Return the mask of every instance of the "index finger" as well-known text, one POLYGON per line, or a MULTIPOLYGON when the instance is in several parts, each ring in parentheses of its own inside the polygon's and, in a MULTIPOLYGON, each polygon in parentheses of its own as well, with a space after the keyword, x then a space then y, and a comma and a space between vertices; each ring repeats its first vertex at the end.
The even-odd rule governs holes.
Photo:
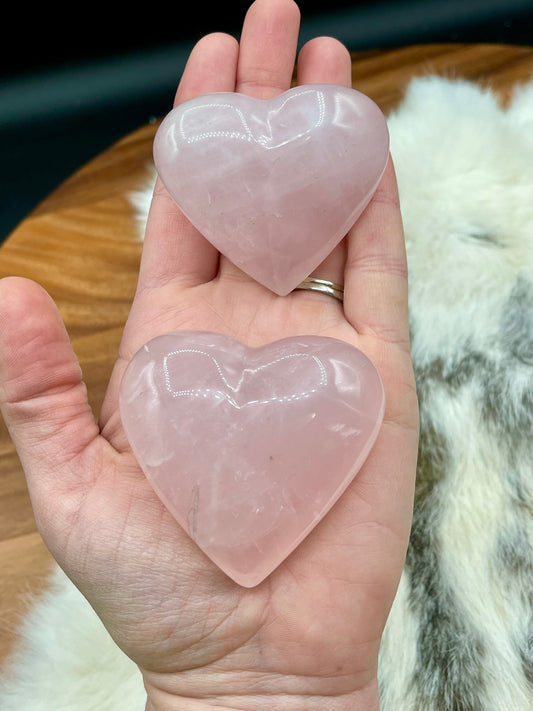
MULTIPOLYGON (((208 281, 214 277, 218 268, 219 251, 209 243, 188 220, 169 195, 161 180, 157 178, 147 223, 144 246, 139 275, 139 286, 141 290, 160 287, 172 281, 184 286, 192 286, 208 281)), ((181 79, 175 98, 175 105, 199 95, 214 92, 233 91, 235 87, 238 50, 237 39, 223 33, 213 33, 202 38, 192 50, 181 79)))

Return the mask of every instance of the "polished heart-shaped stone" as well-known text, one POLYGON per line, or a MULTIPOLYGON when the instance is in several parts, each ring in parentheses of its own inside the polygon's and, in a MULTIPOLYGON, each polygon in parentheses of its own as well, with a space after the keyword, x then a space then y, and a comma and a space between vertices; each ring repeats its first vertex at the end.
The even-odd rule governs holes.
POLYGON ((389 136, 386 121, 378 106, 367 96, 351 88, 327 84, 298 86, 270 100, 261 100, 237 93, 217 93, 196 97, 179 105, 166 116, 157 132, 154 143, 154 158, 157 171, 171 196, 191 222, 220 252, 254 279, 281 296, 289 293, 320 264, 356 221, 374 194, 387 163, 389 152, 389 136))
POLYGON ((298 545, 330 509, 358 472, 376 439, 382 421, 385 397, 378 371, 361 351, 337 339, 312 336, 291 337, 254 349, 224 335, 200 331, 181 331, 159 336, 143 347, 128 365, 120 388, 120 410, 124 429, 141 468, 162 502, 207 556, 238 584, 250 588, 268 576, 298 545))

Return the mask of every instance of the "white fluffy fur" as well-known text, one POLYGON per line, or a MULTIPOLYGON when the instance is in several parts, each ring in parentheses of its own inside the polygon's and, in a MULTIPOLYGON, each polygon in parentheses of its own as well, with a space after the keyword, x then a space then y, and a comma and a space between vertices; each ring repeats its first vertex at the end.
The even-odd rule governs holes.
MULTIPOLYGON (((533 83, 519 89, 508 109, 502 110, 491 92, 464 81, 452 81, 432 76, 412 81, 401 107, 390 116, 391 149, 398 177, 410 268, 410 312, 413 334, 413 357, 420 370, 438 360, 446 372, 460 353, 472 348, 499 357, 503 311, 521 272, 532 280, 533 252, 533 83)), ((441 548, 440 565, 459 599, 462 611, 482 636, 490 652, 485 661, 489 681, 485 691, 483 711, 525 711, 533 709, 533 692, 522 674, 513 640, 524 633, 529 612, 521 589, 498 579, 491 566, 497 528, 510 513, 506 484, 499 475, 503 455, 498 443, 482 424, 477 406, 476 384, 473 380, 451 398, 445 386, 435 387, 425 404, 424 417, 433 420, 445 441, 452 443, 449 475, 442 485, 441 523, 438 532, 441 548)), ((37 601, 21 627, 21 641, 0 682, 0 708, 4 711, 94 711, 143 711, 146 696, 136 666, 116 648, 90 606, 59 569, 51 577, 47 593, 37 601)), ((422 706, 409 681, 417 668, 417 644, 421 622, 409 605, 409 578, 407 573, 402 579, 383 640, 380 662, 384 681, 382 711, 428 711, 433 705, 422 706)), ((142 185, 130 198, 141 227, 145 222, 150 200, 150 185, 142 185)), ((520 398, 520 386, 510 382, 509 397, 520 398)), ((442 699, 443 708, 453 708, 451 699, 442 699)), ((533 540, 533 522, 529 522, 529 540, 533 540)), ((533 502, 533 490, 526 493, 533 502)))
POLYGON ((533 168, 532 153, 533 91, 530 86, 516 97, 516 114, 513 104, 507 112, 500 110, 492 94, 464 81, 448 82, 436 76, 413 82, 399 111, 389 117, 391 148, 397 172, 409 257, 411 324, 417 335, 413 357, 419 365, 438 356, 447 358, 469 342, 490 349, 497 340, 498 317, 520 269, 533 267, 533 241, 530 236, 533 223, 533 168), (501 249, 471 249, 475 235, 497 236, 501 249))
MULTIPOLYGON (((506 112, 499 107, 493 94, 465 81, 450 82, 437 77, 414 80, 400 109, 389 117, 391 148, 397 172, 406 235, 410 278, 410 318, 413 335, 413 358, 419 371, 437 361, 451 374, 462 353, 481 352, 498 364, 503 357, 501 328, 505 309, 520 274, 531 283, 533 265, 533 84, 519 89, 506 112)), ((437 548, 446 583, 453 591, 459 606, 485 647, 484 665, 486 688, 477 692, 481 700, 472 700, 472 708, 488 711, 530 711, 533 707, 533 689, 525 676, 516 641, 527 632, 531 603, 523 587, 511 585, 492 564, 499 529, 514 518, 504 477, 509 452, 480 419, 478 383, 473 379, 452 396, 447 385, 434 384, 424 406, 425 427, 434 426, 445 440, 451 461, 446 480, 441 485, 437 548)), ((416 664, 412 629, 420 624, 406 600, 405 574, 385 632, 380 659, 385 692, 382 704, 384 711, 428 711, 433 705, 422 706, 415 698, 410 671, 416 664)), ((531 383, 531 368, 524 365, 524 383, 520 383, 520 368, 511 368, 506 396, 519 402, 527 382, 531 383)), ((440 697, 438 709, 464 708, 453 704, 453 698, 440 697)), ((525 462, 524 480, 531 479, 531 450, 525 462)), ((528 539, 533 541, 533 521, 530 517, 528 539)), ((531 489, 526 498, 533 501, 531 489)))
POLYGON ((56 568, 51 575, 46 593, 38 600, 24 620, 20 630, 21 643, 7 662, 0 685, 0 710, 5 711, 145 711, 146 697, 141 675, 137 667, 115 644, 86 600, 60 569, 56 568))

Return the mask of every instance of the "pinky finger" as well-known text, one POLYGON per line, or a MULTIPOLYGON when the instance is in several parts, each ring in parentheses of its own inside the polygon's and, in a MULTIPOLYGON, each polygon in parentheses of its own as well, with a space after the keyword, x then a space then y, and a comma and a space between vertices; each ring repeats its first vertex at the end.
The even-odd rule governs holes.
POLYGON ((409 347, 407 262, 403 228, 395 173, 391 156, 377 190, 369 204, 348 235, 345 274, 344 310, 347 318, 355 329, 362 335, 370 334, 378 336, 382 340, 409 347))

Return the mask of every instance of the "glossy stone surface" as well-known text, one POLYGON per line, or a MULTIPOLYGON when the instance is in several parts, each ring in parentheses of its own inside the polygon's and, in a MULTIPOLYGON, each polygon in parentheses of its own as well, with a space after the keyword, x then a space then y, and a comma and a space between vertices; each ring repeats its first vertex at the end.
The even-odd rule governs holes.
POLYGON ((296 87, 270 100, 260 100, 237 93, 219 93, 200 96, 183 103, 171 111, 161 124, 154 141, 154 157, 157 170, 171 196, 198 230, 227 257, 256 280, 282 296, 289 293, 327 256, 358 218, 374 193, 387 163, 389 151, 389 135, 384 115, 371 99, 354 89, 328 84, 317 84, 296 87))
POLYGON ((287 338, 254 350, 227 336, 206 332, 186 331, 167 334, 153 339, 138 352, 128 366, 121 385, 120 410, 125 431, 139 463, 158 496, 207 556, 236 582, 249 588, 258 584, 286 558, 322 518, 356 475, 375 441, 383 418, 384 396, 378 372, 368 358, 356 348, 335 339, 309 336, 287 338))

